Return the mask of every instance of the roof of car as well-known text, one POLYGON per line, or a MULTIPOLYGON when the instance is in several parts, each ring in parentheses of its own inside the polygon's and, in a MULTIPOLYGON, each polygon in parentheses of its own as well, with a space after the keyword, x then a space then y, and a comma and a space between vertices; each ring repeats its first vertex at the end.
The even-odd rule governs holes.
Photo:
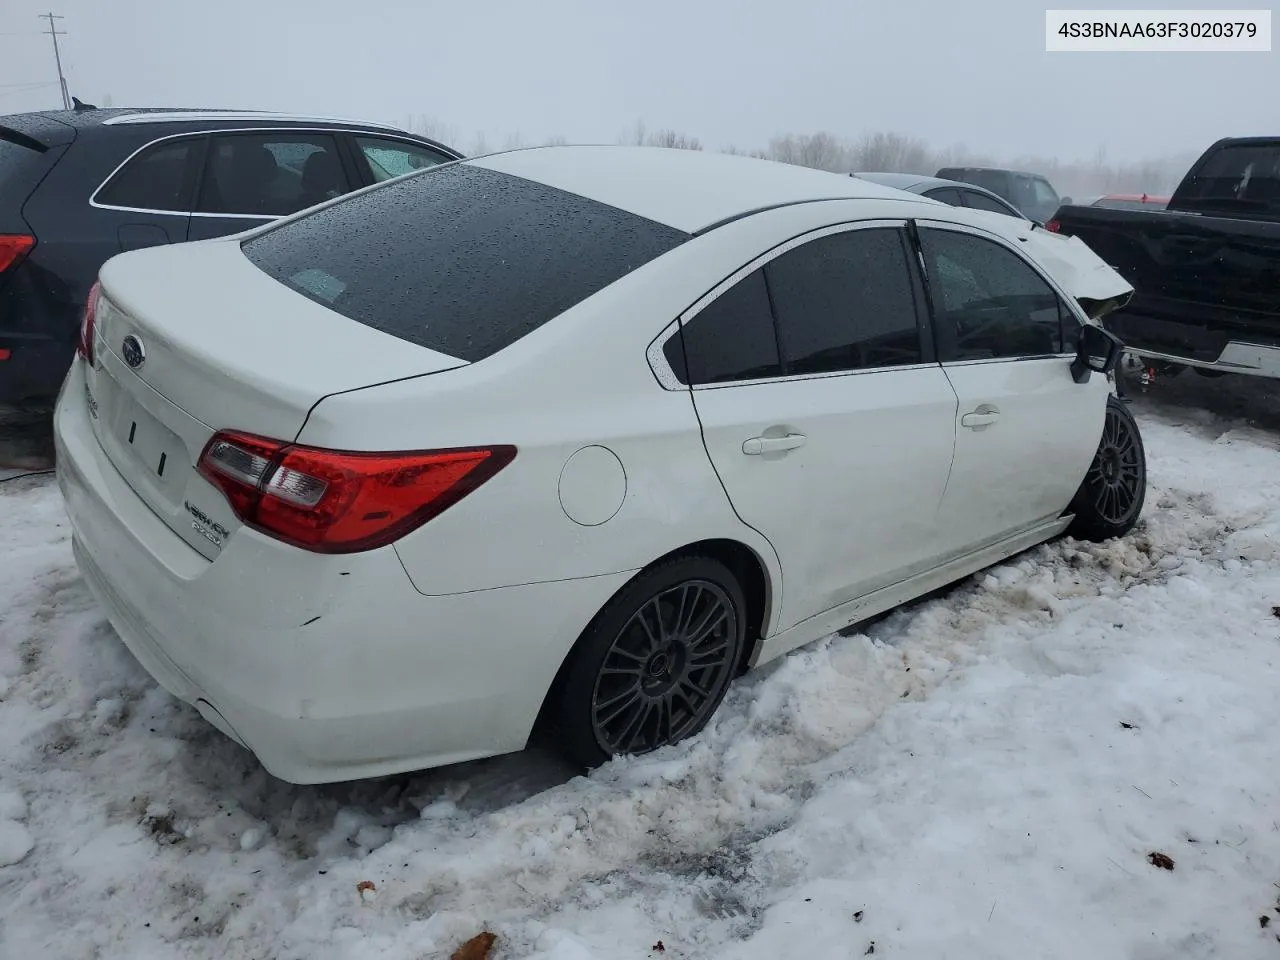
POLYGON ((939 168, 939 175, 945 171, 998 173, 1009 174, 1016 177, 1027 177, 1035 179, 1046 179, 1043 175, 1028 171, 1010 168, 964 165, 939 168))
POLYGON ((42 111, 25 114, 10 115, 10 118, 28 116, 54 120, 76 127, 128 125, 191 122, 256 121, 272 123, 329 123, 401 131, 392 125, 368 121, 268 111, 218 109, 214 108, 104 108, 92 106, 83 106, 77 109, 42 111))
POLYGON ((898 190, 843 175, 762 159, 682 149, 624 146, 558 146, 521 149, 474 158, 463 162, 540 182, 690 233, 760 210, 815 200, 858 199, 906 200, 898 190))
POLYGON ((941 186, 970 186, 959 182, 925 175, 891 172, 858 172, 850 175, 871 182, 904 190, 913 191, 917 189, 928 189, 941 186))

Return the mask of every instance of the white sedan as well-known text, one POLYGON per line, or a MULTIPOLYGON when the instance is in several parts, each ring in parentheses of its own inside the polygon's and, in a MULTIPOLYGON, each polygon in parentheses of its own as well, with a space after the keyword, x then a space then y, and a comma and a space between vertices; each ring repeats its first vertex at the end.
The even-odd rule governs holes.
POLYGON ((122 639, 154 678, 289 782, 321 782, 381 775, 522 749, 538 722, 583 766, 658 748, 699 732, 738 673, 1064 533, 1095 539, 1126 534, 1142 509, 1147 475, 1139 430, 1108 382, 1120 345, 1085 315, 1114 274, 1038 244, 1010 219, 951 207, 861 180, 748 158, 649 148, 562 147, 514 151, 413 173, 232 238, 130 252, 108 261, 86 307, 80 350, 56 407, 57 467, 81 572, 122 639))

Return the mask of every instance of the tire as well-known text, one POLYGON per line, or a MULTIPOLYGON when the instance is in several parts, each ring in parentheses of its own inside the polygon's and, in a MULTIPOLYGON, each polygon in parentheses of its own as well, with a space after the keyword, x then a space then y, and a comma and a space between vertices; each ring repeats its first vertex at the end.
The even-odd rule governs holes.
POLYGON ((1066 533, 1079 539, 1098 542, 1125 536, 1135 525, 1143 507, 1147 483, 1145 451, 1138 425, 1126 405, 1114 396, 1108 396, 1103 432, 1099 445, 1088 471, 1067 511, 1075 515, 1066 533))
POLYGON ((741 585, 724 563, 703 556, 673 558, 639 574, 613 597, 587 627, 571 654, 554 700, 553 734, 559 748, 582 767, 593 768, 620 754, 640 755, 699 733, 717 709, 738 670, 745 643, 745 598, 741 585))

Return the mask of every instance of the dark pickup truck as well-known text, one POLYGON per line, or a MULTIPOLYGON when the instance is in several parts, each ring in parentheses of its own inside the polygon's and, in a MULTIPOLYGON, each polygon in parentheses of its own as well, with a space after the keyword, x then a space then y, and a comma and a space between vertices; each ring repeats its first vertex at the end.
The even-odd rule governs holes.
POLYGON ((1135 288, 1128 306, 1108 315, 1104 325, 1124 341, 1131 354, 1166 366, 1190 366, 1207 375, 1232 372, 1280 379, 1280 138, 1226 138, 1212 145, 1188 171, 1164 210, 1142 211, 1064 205, 1046 225, 1051 230, 1078 237, 1135 288))

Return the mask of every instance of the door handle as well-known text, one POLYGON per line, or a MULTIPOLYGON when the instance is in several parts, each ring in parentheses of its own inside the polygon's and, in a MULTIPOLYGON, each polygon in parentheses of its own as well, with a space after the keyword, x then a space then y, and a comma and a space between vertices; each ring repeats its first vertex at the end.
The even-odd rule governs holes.
POLYGON ((803 446, 807 441, 807 436, 795 433, 779 437, 756 437, 748 439, 742 444, 742 452, 747 455, 758 455, 777 452, 785 452, 803 446))
POLYGON ((966 427, 971 428, 977 428, 990 425, 997 422, 1000 416, 999 411, 990 411, 984 410, 980 412, 977 411, 966 414, 961 417, 961 424, 966 427))

